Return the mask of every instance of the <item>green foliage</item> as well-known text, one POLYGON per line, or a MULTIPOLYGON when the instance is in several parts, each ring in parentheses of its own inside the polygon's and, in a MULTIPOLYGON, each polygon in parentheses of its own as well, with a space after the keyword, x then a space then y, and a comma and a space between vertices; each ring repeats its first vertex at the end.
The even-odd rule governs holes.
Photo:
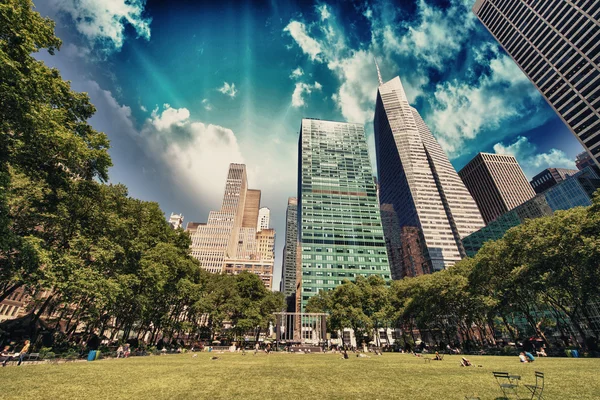
POLYGON ((74 92, 56 70, 33 58, 34 53, 45 50, 52 54, 60 48, 61 42, 54 34, 54 22, 34 12, 31 0, 4 0, 0 7, 0 301, 22 286, 39 300, 32 307, 33 323, 43 314, 48 315, 47 322, 65 331, 55 335, 55 350, 62 353, 74 348, 74 331, 84 331, 113 339, 128 338, 133 331, 156 342, 160 336, 169 341, 184 336, 195 339, 208 319, 212 331, 220 330, 226 320, 237 333, 258 327, 265 329, 272 319, 271 313, 283 308, 283 297, 267 290, 258 276, 245 274, 234 277, 208 274, 200 269, 197 261, 189 255, 190 237, 181 230, 172 230, 158 204, 129 198, 126 186, 105 184, 111 162, 108 152, 109 142, 105 134, 94 130, 87 122, 96 110, 86 94, 74 92))
POLYGON ((428 333, 435 341, 448 343, 461 341, 473 345, 493 342, 496 336, 510 337, 515 341, 535 334, 549 342, 548 332, 569 336, 578 336, 584 339, 580 346, 596 351, 600 327, 588 311, 593 303, 600 303, 600 267, 600 191, 597 191, 591 207, 557 212, 552 216, 530 220, 509 230, 502 239, 486 243, 475 257, 463 259, 451 268, 434 274, 394 281, 389 288, 372 277, 367 280, 359 276, 355 282, 347 282, 328 292, 320 292, 308 301, 307 312, 329 312, 329 328, 333 331, 351 327, 361 336, 373 329, 391 325, 401 328, 406 335, 399 341, 410 342, 405 333, 411 334, 415 328, 428 333), (529 328, 520 331, 514 322, 523 319, 529 328))

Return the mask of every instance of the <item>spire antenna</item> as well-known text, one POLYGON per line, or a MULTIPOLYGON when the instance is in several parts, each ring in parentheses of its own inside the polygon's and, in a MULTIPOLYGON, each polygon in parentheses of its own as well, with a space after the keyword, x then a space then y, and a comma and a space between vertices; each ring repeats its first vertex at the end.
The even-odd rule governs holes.
POLYGON ((377 71, 378 78, 379 84, 380 87, 381 85, 382 87, 383 83, 379 67, 376 57, 374 57, 374 59, 377 71))

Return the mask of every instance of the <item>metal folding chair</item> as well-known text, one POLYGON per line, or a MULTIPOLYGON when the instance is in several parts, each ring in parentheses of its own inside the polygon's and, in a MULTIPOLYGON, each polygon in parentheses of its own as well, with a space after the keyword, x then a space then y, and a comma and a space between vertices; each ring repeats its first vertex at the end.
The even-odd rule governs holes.
POLYGON ((543 400, 542 393, 543 395, 544 385, 544 373, 536 371, 535 372, 536 381, 535 385, 525 385, 525 387, 532 393, 531 400, 535 399, 542 400, 543 400))
POLYGON ((520 377, 515 375, 511 375, 507 372, 493 372, 493 374, 496 379, 499 386, 503 393, 505 398, 511 398, 508 396, 513 396, 518 399, 518 384, 517 382, 520 377))

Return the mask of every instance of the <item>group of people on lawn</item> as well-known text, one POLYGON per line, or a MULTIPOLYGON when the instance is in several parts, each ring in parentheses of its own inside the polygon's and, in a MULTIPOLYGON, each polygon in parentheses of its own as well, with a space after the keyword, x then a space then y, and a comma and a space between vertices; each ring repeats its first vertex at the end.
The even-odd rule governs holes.
POLYGON ((30 345, 30 340, 25 340, 20 352, 16 352, 10 353, 10 346, 5 346, 0 354, 0 361, 2 362, 2 366, 5 367, 9 361, 16 361, 18 358, 18 364, 16 365, 21 365, 22 361, 29 351, 30 345))

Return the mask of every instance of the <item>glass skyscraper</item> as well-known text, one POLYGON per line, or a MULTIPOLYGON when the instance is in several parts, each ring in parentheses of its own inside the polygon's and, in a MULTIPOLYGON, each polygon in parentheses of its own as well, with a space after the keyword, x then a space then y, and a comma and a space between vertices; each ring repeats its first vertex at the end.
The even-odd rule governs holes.
POLYGON ((600 188, 600 178, 591 165, 560 182, 519 206, 503 214, 486 226, 463 239, 463 245, 468 256, 474 256, 481 248, 486 241, 501 239, 509 229, 522 223, 527 219, 537 218, 551 215, 558 210, 566 210, 574 207, 591 205, 594 192, 600 188))
POLYGON ((302 119, 299 142, 298 195, 298 223, 301 257, 301 306, 303 311, 309 298, 320 291, 334 288, 345 279, 353 280, 357 276, 379 275, 386 280, 390 279, 390 271, 381 222, 376 190, 363 125, 312 119, 302 119))
MULTIPOLYGON (((374 119, 374 129, 381 205, 388 215, 396 214, 401 233, 401 253, 399 257, 404 265, 394 266, 392 270, 411 275, 442 270, 460 260, 465 254, 460 239, 484 226, 483 220, 475 202, 438 143, 416 110, 410 106, 399 77, 384 83, 380 81, 374 119)), ((399 231, 392 228, 385 231, 399 231)))
POLYGON ((581 143, 593 157, 598 167, 600 156, 600 0, 477 0, 473 8, 475 14, 538 89, 581 143))
POLYGON ((296 289, 296 254, 298 237, 297 236, 298 230, 297 203, 297 199, 291 196, 288 200, 286 215, 286 224, 285 243, 283 251, 282 272, 280 290, 287 297, 293 295, 296 289))

